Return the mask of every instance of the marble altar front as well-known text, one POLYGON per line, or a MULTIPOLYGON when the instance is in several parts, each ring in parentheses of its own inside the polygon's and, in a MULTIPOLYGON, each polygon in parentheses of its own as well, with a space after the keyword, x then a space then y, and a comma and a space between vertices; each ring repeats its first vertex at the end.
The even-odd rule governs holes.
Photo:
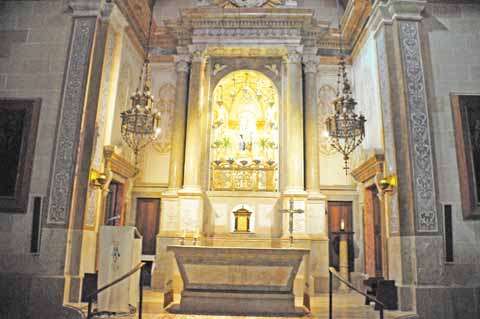
POLYGON ((266 314, 287 315, 302 314, 303 310, 295 307, 295 296, 293 290, 293 284, 303 258, 308 258, 311 250, 296 248, 245 248, 223 247, 205 247, 172 245, 167 247, 167 251, 173 252, 183 281, 183 288, 180 304, 172 306, 172 311, 184 313, 201 313, 251 315, 266 314))

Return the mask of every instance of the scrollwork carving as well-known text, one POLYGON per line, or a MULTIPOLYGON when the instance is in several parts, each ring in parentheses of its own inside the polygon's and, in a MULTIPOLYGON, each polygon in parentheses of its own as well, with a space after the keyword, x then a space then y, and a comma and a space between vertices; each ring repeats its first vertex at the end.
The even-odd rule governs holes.
POLYGON ((74 19, 74 25, 72 33, 71 50, 71 54, 69 58, 61 109, 62 110, 58 132, 58 137, 55 154, 55 161, 50 188, 49 207, 47 218, 47 222, 51 224, 65 224, 68 220, 67 216, 69 211, 72 188, 77 145, 83 110, 84 87, 87 79, 91 44, 96 23, 96 17, 78 17, 74 19))
POLYGON ((418 29, 417 22, 401 22, 399 30, 401 47, 406 77, 406 88, 409 119, 411 131, 410 138, 410 142, 412 150, 412 156, 414 179, 414 185, 416 216, 416 228, 417 232, 437 232, 438 228, 436 204, 434 185, 433 162, 426 99, 424 72, 421 57, 418 29))

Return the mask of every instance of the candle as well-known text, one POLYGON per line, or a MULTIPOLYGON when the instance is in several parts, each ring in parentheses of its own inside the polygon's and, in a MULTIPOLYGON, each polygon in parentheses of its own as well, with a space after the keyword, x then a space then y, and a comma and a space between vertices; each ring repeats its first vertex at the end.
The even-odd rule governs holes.
POLYGON ((186 231, 184 228, 183 232, 183 236, 181 237, 186 238, 186 231))
POLYGON ((195 239, 197 239, 199 235, 199 231, 197 229, 194 236, 195 239))
POLYGON ((345 230, 345 227, 344 220, 342 217, 340 225, 340 230, 343 231, 345 230))

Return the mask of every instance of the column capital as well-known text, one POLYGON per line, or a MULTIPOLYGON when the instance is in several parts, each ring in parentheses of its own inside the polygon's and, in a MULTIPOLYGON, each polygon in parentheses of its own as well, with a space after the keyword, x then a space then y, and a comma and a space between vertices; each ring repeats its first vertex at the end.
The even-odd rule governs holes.
POLYGON ((395 20, 404 20, 419 21, 423 19, 421 14, 426 6, 426 0, 391 0, 387 2, 377 1, 372 10, 371 18, 366 27, 371 30, 376 34, 377 34, 382 25, 392 25, 395 20))
POLYGON ((387 4, 389 12, 391 13, 393 20, 399 19, 404 20, 416 20, 418 21, 423 19, 421 14, 425 8, 427 1, 425 0, 390 0, 387 4))
POLYGON ((72 15, 79 17, 86 17, 99 16, 103 18, 109 18, 111 14, 114 4, 105 2, 104 0, 69 0, 68 5, 73 11, 72 15))
POLYGON ((317 71, 317 67, 319 63, 319 57, 315 55, 303 55, 302 60, 302 61, 304 68, 304 72, 307 73, 316 73, 317 71))
POLYGON ((190 66, 191 59, 190 55, 186 55, 182 54, 183 55, 175 55, 174 57, 175 69, 177 73, 180 72, 188 72, 189 70, 189 64, 190 66))
POLYGON ((191 44, 188 48, 192 58, 192 63, 195 63, 202 62, 205 56, 205 54, 206 50, 204 46, 192 45, 191 44))
POLYGON ((298 64, 302 62, 302 55, 303 47, 301 46, 288 46, 286 47, 287 51, 283 58, 284 58, 284 63, 291 64, 298 64))

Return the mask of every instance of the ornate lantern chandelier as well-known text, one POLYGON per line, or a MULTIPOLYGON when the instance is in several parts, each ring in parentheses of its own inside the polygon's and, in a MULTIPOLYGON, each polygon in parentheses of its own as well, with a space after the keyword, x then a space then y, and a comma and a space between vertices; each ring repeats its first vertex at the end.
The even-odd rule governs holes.
POLYGON ((156 139, 160 132, 159 121, 160 117, 160 113, 156 111, 153 104, 155 99, 151 93, 150 67, 149 58, 150 40, 152 24, 152 17, 153 13, 151 11, 150 19, 144 62, 140 73, 139 84, 134 94, 130 97, 131 105, 129 109, 121 113, 121 135, 126 144, 133 150, 135 163, 135 171, 138 172, 138 156, 139 152, 156 139))
POLYGON ((348 173, 348 161, 352 152, 361 144, 365 136, 365 124, 366 120, 363 115, 357 115, 354 110, 357 103, 353 98, 350 84, 347 76, 345 56, 341 53, 338 69, 337 92, 335 101, 333 102, 334 110, 334 114, 330 116, 326 119, 326 127, 330 145, 343 155, 343 159, 345 163, 344 169, 346 174, 348 173))

